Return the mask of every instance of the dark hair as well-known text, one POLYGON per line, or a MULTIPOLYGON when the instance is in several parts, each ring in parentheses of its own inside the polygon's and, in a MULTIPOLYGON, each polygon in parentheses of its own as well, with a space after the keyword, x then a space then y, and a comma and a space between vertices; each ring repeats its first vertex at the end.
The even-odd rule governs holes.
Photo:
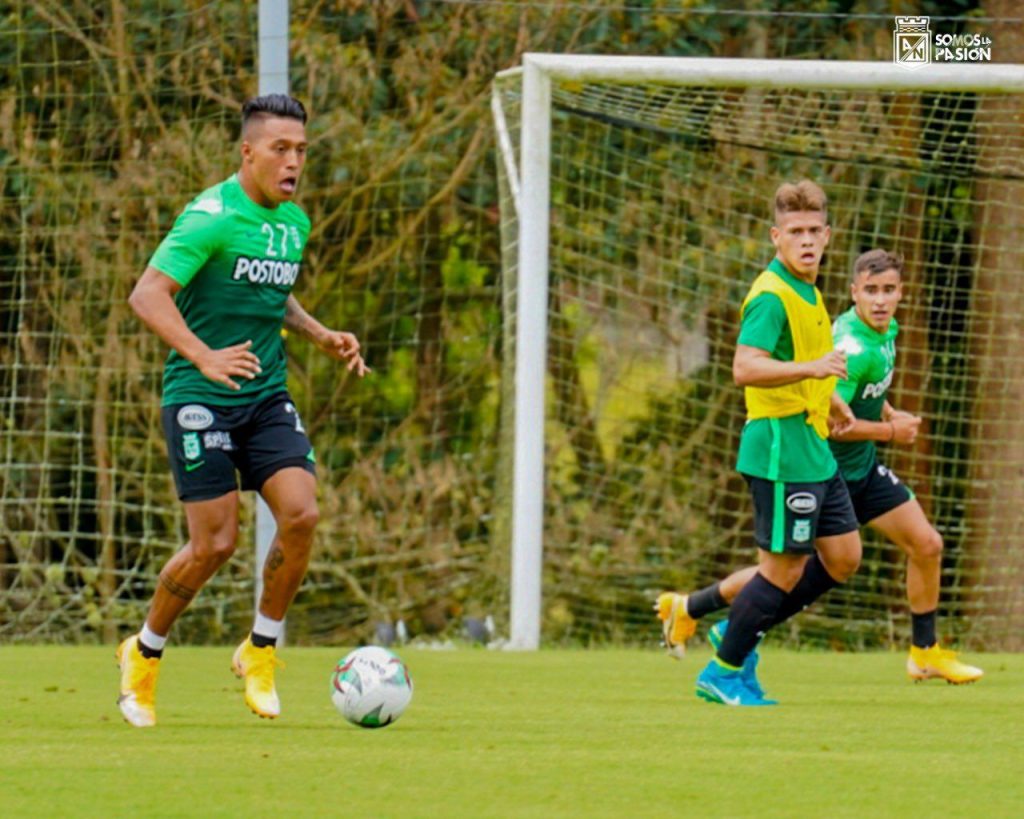
POLYGON ((248 99, 242 106, 242 125, 243 131, 248 123, 252 121, 260 121, 274 117, 294 119, 306 124, 307 120, 307 113, 301 102, 293 97, 283 94, 268 94, 248 99))
POLYGON ((809 211, 820 212, 827 219, 827 197, 822 188, 813 182, 805 179, 795 183, 784 183, 777 189, 774 199, 774 217, 777 222, 780 215, 785 213, 809 211))
POLYGON ((901 275, 904 261, 903 256, 896 252, 892 252, 882 249, 873 249, 863 253, 854 261, 853 276, 854 280, 860 274, 866 272, 870 275, 879 274, 889 270, 894 270, 901 275))

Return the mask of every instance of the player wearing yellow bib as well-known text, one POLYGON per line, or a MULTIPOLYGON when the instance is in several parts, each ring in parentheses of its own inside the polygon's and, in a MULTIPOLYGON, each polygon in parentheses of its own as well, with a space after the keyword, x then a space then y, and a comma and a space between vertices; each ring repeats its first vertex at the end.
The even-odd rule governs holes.
MULTIPOLYGON (((833 397, 836 378, 846 378, 846 355, 833 349, 829 319, 815 282, 829 237, 826 196, 819 186, 807 180, 782 186, 776 191, 771 237, 777 253, 769 268, 756 278, 742 307, 739 337, 733 364, 734 381, 744 387, 748 419, 741 436, 737 467, 749 484, 754 504, 754 538, 759 549, 759 568, 733 600, 729 625, 713 659, 697 678, 697 696, 726 705, 769 705, 756 678, 757 643, 770 628, 803 609, 819 596, 851 576, 860 563, 861 544, 852 502, 827 443, 830 421, 842 429, 854 422, 848 407, 833 397)), ((685 596, 664 592, 655 604, 668 646, 683 646, 676 628, 685 615, 685 596)))
POLYGON ((361 378, 367 371, 356 336, 327 328, 307 314, 291 292, 297 280, 310 225, 305 213, 292 202, 306 158, 305 109, 296 99, 283 95, 269 95, 248 100, 242 108, 241 163, 238 173, 189 202, 153 256, 129 299, 134 312, 171 348, 164 370, 162 417, 172 471, 187 521, 189 542, 164 565, 142 630, 123 641, 116 652, 121 672, 119 706, 126 721, 139 728, 156 724, 155 695, 160 659, 171 626, 201 588, 234 551, 238 535, 239 487, 260 492, 273 514, 277 529, 263 569, 264 586, 252 631, 235 652, 231 668, 245 680, 245 703, 260 717, 275 718, 281 710, 274 681, 277 642, 287 610, 305 574, 318 516, 314 452, 286 388, 286 359, 281 335, 282 327, 307 338, 327 354, 342 361, 361 378))
MULTIPOLYGON (((908 675, 915 680, 938 678, 957 684, 977 681, 983 674, 982 670, 959 661, 955 653, 938 645, 936 623, 940 587, 942 538, 928 520, 919 502, 893 471, 878 461, 876 443, 913 444, 921 418, 893 408, 887 399, 895 364, 898 327, 894 314, 902 295, 902 256, 879 249, 861 254, 855 262, 851 286, 852 307, 837 318, 832 328, 836 348, 847 355, 848 377, 837 384, 837 392, 854 413, 857 422, 845 432, 833 434, 829 444, 850 492, 858 522, 876 529, 908 555, 907 592, 911 613, 912 639, 906 664, 908 675)), ((750 566, 709 587, 680 597, 674 629, 677 639, 684 641, 695 629, 695 620, 729 604, 758 569, 750 566)), ((722 624, 715 624, 708 634, 713 644, 721 640, 722 624)))

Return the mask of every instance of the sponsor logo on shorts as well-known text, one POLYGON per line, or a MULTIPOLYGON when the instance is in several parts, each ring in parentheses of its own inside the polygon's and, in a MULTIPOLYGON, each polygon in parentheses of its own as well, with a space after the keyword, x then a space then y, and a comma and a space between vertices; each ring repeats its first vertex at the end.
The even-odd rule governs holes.
POLYGON ((284 405, 284 412, 295 416, 295 430, 300 433, 307 434, 302 424, 301 419, 296 409, 292 403, 288 402, 284 405))
POLYGON ((206 429, 212 425, 214 421, 214 417, 211 411, 202 405, 194 404, 189 404, 181 408, 177 414, 177 424, 184 429, 197 431, 206 429))
POLYGON ((809 514, 813 512, 817 509, 817 499, 812 493, 806 492, 800 492, 790 495, 786 500, 786 504, 789 509, 796 514, 803 515, 809 514))
POLYGON ((208 450, 213 450, 234 451, 234 446, 229 432, 225 431, 209 431, 203 434, 203 445, 208 450))
POLYGON ((888 478, 894 486, 900 484, 900 479, 886 466, 879 464, 877 467, 877 471, 878 475, 884 478, 888 478))
POLYGON ((793 542, 799 543, 803 543, 810 540, 811 528, 811 521, 806 519, 799 519, 794 522, 792 537, 793 542))

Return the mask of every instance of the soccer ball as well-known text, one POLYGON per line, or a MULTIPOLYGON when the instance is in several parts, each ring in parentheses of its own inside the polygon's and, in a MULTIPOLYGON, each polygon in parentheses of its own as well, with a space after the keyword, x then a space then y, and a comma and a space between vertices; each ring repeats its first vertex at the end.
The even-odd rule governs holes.
POLYGON ((396 654, 382 647, 368 646, 356 649, 339 661, 332 674, 331 687, 331 696, 336 709, 352 724, 367 728, 385 727, 398 719, 411 701, 413 689, 412 681, 406 666, 396 654))

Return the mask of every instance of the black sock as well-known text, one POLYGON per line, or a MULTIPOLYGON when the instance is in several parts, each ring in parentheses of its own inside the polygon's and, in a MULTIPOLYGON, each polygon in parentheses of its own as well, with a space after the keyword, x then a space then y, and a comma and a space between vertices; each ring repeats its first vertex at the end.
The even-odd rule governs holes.
POLYGON ((153 649, 145 645, 139 638, 137 644, 140 654, 147 659, 156 658, 158 659, 162 657, 163 649, 153 649))
POLYGON ((277 642, 277 638, 273 637, 268 637, 252 632, 250 636, 250 641, 255 648, 263 648, 269 646, 276 646, 277 642))
POLYGON ((768 581, 759 572, 743 589, 732 602, 729 623, 725 636, 717 652, 717 656, 722 662, 738 667, 742 665, 744 660, 774 623, 778 609, 786 597, 786 592, 768 581))
POLYGON ((773 625, 777 625, 802 611, 826 592, 840 584, 828 572, 816 553, 805 564, 804 571, 800 579, 781 605, 776 615, 776 619, 773 625))
POLYGON ((915 647, 924 648, 929 648, 937 644, 936 629, 936 610, 923 613, 911 613, 912 623, 912 642, 915 647))
POLYGON ((720 582, 711 585, 688 595, 686 605, 687 614, 694 619, 699 619, 704 616, 727 607, 728 603, 722 596, 720 590, 720 582))

